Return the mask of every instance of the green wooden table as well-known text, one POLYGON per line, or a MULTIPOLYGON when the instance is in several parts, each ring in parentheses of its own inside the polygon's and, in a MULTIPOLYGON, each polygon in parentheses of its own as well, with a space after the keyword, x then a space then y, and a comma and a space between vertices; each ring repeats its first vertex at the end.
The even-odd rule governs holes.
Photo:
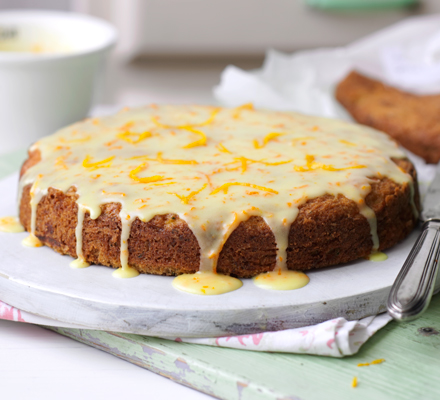
MULTIPOLYGON (((440 399, 440 294, 433 299, 427 312, 417 320, 402 324, 392 322, 372 337, 361 349, 357 355, 341 359, 304 355, 273 353, 261 353, 188 344, 143 336, 81 329, 49 328, 61 334, 90 345, 160 374, 180 383, 222 399, 301 399, 305 400, 324 399, 440 399), (377 359, 386 359, 382 364, 358 367, 358 363, 366 363, 377 359), (352 382, 356 376, 359 385, 353 389, 352 382)), ((17 170, 25 156, 24 150, 0 156, 0 178, 17 170)))

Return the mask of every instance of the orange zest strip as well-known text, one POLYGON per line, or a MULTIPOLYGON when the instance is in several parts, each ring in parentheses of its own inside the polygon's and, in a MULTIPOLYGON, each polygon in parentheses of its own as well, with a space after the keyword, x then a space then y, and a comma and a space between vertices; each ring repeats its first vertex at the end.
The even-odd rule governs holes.
POLYGON ((266 191, 271 193, 278 194, 278 191, 276 191, 272 189, 257 185, 248 183, 233 182, 229 182, 224 184, 217 188, 209 194, 211 195, 215 194, 223 190, 226 195, 230 186, 242 186, 251 187, 262 191, 266 191))
POLYGON ((170 178, 164 178, 164 176, 156 175, 154 176, 141 178, 136 175, 147 166, 147 163, 143 163, 134 169, 129 173, 129 177, 137 182, 144 183, 148 183, 172 179, 170 178))
POLYGON ((157 183, 150 185, 153 186, 160 186, 167 185, 176 184, 176 182, 167 182, 163 183, 157 183))
POLYGON ((360 165, 340 168, 336 168, 331 165, 328 165, 320 163, 315 162, 315 157, 312 155, 306 155, 306 166, 294 166, 294 170, 298 172, 307 172, 316 170, 320 169, 328 171, 340 171, 352 169, 359 169, 366 168, 366 166, 364 165, 360 165))
POLYGON ((222 143, 220 143, 215 147, 218 147, 216 148, 222 152, 231 154, 233 153, 226 148, 225 147, 222 143))
POLYGON ((163 152, 158 152, 156 158, 150 158, 146 156, 135 156, 128 159, 141 159, 151 161, 156 161, 160 163, 167 164, 190 164, 194 165, 199 163, 195 160, 185 160, 175 159, 177 160, 169 159, 164 159, 162 156, 163 152))
POLYGON ((157 161, 161 163, 168 164, 198 164, 198 162, 194 160, 187 160, 175 159, 177 160, 170 159, 166 159, 162 158, 162 152, 158 152, 157 155, 157 161))
POLYGON ((115 156, 112 156, 100 161, 92 162, 90 162, 91 158, 88 154, 84 160, 83 159, 82 166, 86 168, 91 168, 95 169, 100 168, 107 168, 111 166, 111 163, 115 156))
POLYGON ((374 360, 370 363, 373 364, 380 364, 386 361, 384 360, 386 359, 378 359, 374 360))
POLYGON ((217 108, 212 111, 210 116, 207 120, 202 123, 194 125, 193 123, 193 126, 205 126, 211 124, 214 120, 217 114, 220 112, 221 108, 217 108))
POLYGON ((239 158, 234 158, 241 163, 241 167, 242 171, 241 174, 243 174, 247 169, 247 163, 252 160, 250 160, 244 157, 237 157, 239 158))
POLYGON ((82 137, 77 139, 73 139, 67 140, 64 138, 59 138, 60 142, 65 143, 80 143, 85 142, 91 139, 91 135, 85 135, 82 137))
POLYGON ((186 126, 188 127, 182 127, 182 129, 184 129, 193 133, 197 134, 201 136, 201 139, 198 140, 188 144, 189 145, 183 146, 184 149, 189 148, 206 145, 207 139, 206 135, 201 131, 191 128, 193 127, 186 126))
POLYGON ((278 162, 266 162, 262 160, 258 161, 256 161, 256 162, 264 164, 264 165, 273 166, 285 164, 292 162, 293 160, 282 161, 278 162))
POLYGON ((311 139, 315 139, 315 138, 311 136, 307 136, 305 137, 300 137, 292 139, 292 145, 294 145, 298 142, 300 141, 304 141, 305 144, 305 141, 311 139))
POLYGON ((370 363, 361 363, 357 364, 357 368, 358 367, 370 366, 370 363))
POLYGON ((147 131, 140 133, 131 132, 127 130, 127 131, 117 134, 116 136, 121 139, 127 142, 132 144, 136 144, 147 138, 151 137, 152 133, 148 131, 147 131))
POLYGON ((188 204, 191 199, 196 195, 202 191, 206 188, 208 184, 206 182, 203 186, 203 187, 196 191, 192 191, 188 196, 180 195, 176 193, 170 193, 168 194, 172 194, 179 198, 181 200, 182 204, 188 204))
POLYGON ((254 110, 254 108, 253 103, 247 103, 237 107, 233 110, 232 118, 237 119, 240 117, 241 113, 241 111, 246 110, 250 110, 250 111, 254 110))
POLYGON ((358 384, 357 377, 355 376, 352 381, 352 387, 355 388, 359 385, 358 384))
POLYGON ((168 125, 160 123, 157 117, 152 115, 151 119, 153 123, 157 126, 161 128, 168 129, 184 129, 205 126, 211 124, 215 119, 216 115, 220 112, 221 108, 215 108, 211 113, 210 117, 206 120, 203 122, 195 124, 181 125, 168 125))
POLYGON ((260 145, 256 139, 253 142, 255 148, 258 149, 263 148, 267 145, 269 141, 275 140, 277 137, 285 135, 285 133, 281 133, 273 132, 265 136, 263 140, 263 143, 260 145))
MULTIPOLYGON (((235 168, 227 168, 226 170, 230 171, 232 170, 236 170, 241 167, 242 173, 241 171, 242 175, 247 169, 248 162, 249 163, 260 163, 269 166, 273 166, 285 164, 292 162, 292 160, 283 161, 275 162, 267 162, 263 160, 265 159, 259 160, 254 160, 242 156, 238 157, 235 157, 234 160, 236 161, 227 164, 225 165, 231 164, 235 164, 233 163, 240 162, 242 166, 235 168)), ((214 173, 217 173, 217 171, 214 171, 214 173)))
POLYGON ((342 139, 340 140, 339 141, 339 142, 345 144, 349 146, 355 146, 357 145, 353 143, 342 139))
POLYGON ((121 192, 107 192, 104 190, 102 190, 102 193, 105 195, 115 195, 126 196, 126 194, 121 192))
POLYGON ((55 166, 58 167, 62 168, 66 170, 68 170, 68 168, 66 164, 65 163, 66 158, 73 153, 70 150, 69 152, 65 154, 62 156, 57 157, 55 161, 55 166))

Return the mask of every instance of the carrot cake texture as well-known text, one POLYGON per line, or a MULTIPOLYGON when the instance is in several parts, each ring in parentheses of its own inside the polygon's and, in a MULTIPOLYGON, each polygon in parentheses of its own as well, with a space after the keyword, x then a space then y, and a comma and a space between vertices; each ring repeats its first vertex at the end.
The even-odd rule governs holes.
POLYGON ((266 273, 315 269, 349 262, 389 248, 407 236, 416 224, 419 201, 415 169, 395 142, 386 135, 371 128, 336 120, 307 116, 291 112, 255 110, 251 104, 235 108, 184 105, 180 106, 153 106, 125 109, 116 115, 86 120, 67 127, 33 144, 21 171, 19 202, 20 221, 30 234, 25 243, 32 246, 46 245, 58 252, 76 258, 75 266, 97 264, 117 268, 123 276, 134 276, 140 273, 167 275, 193 274, 201 272, 247 279, 266 273))

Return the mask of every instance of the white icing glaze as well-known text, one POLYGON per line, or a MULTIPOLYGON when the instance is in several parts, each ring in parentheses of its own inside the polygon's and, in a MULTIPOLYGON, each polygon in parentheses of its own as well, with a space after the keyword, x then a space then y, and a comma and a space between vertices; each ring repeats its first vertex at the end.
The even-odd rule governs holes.
POLYGON ((10 216, 8 217, 1 217, 0 220, 0 231, 2 232, 13 233, 17 233, 24 232, 24 228, 21 224, 17 217, 10 216))
MULTIPOLYGON (((145 222, 157 215, 174 213, 187 222, 198 241, 201 250, 200 271, 215 272, 217 259, 222 247, 233 230, 252 215, 262 216, 273 232, 278 246, 276 269, 285 271, 289 228, 298 215, 298 207, 309 199, 328 194, 336 196, 341 194, 358 203, 360 212, 369 221, 374 251, 379 247, 374 213, 364 202, 371 189, 371 178, 387 177, 400 184, 409 184, 413 193, 411 176, 399 169, 391 158, 404 158, 404 153, 385 134, 369 128, 340 121, 284 112, 256 111, 248 105, 234 109, 194 106, 152 106, 125 110, 113 116, 79 122, 37 142, 32 148, 41 151, 41 161, 25 173, 20 182, 21 188, 31 183, 31 236, 35 233, 36 208, 40 199, 52 187, 65 192, 72 186, 77 190, 79 210, 88 210, 92 219, 99 218, 102 204, 116 202, 121 204, 121 269, 114 272, 117 276, 137 274, 128 265, 128 241, 131 223, 137 218, 145 222)), ((82 256, 82 219, 84 214, 80 211, 76 233, 78 258, 82 256)))
POLYGON ((80 205, 78 205, 77 221, 77 225, 75 230, 76 242, 76 249, 77 259, 71 262, 70 265, 73 268, 85 268, 91 265, 85 261, 83 254, 83 248, 82 250, 83 242, 83 225, 85 214, 85 208, 80 205))
POLYGON ((173 280, 173 285, 175 288, 189 293, 201 295, 218 295, 239 289, 242 285, 242 283, 239 279, 229 276, 214 273, 210 271, 200 271, 194 274, 184 274, 180 275, 173 280))
POLYGON ((259 287, 264 289, 275 290, 292 290, 299 289, 305 286, 309 283, 309 277, 304 273, 300 271, 282 270, 278 270, 260 274, 253 278, 254 284, 259 287))

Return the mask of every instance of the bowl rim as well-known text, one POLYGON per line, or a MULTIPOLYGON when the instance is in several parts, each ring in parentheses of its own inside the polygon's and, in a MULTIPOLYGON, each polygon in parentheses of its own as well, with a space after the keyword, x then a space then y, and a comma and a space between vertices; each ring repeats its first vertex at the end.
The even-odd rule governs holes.
POLYGON ((13 22, 15 17, 17 23, 21 18, 25 20, 35 18, 35 22, 43 21, 47 18, 55 18, 67 20, 72 20, 80 22, 85 21, 92 24, 98 29, 105 32, 106 36, 103 42, 83 50, 79 49, 64 53, 40 53, 36 54, 31 52, 4 52, 0 51, 0 63, 17 62, 22 63, 37 62, 41 62, 53 60, 61 60, 75 58, 106 51, 112 48, 116 43, 118 37, 118 33, 115 27, 105 20, 92 16, 74 12, 70 12, 50 10, 38 10, 28 9, 24 10, 14 9, 2 11, 0 11, 0 23, 5 22, 10 16, 10 22, 13 22))

